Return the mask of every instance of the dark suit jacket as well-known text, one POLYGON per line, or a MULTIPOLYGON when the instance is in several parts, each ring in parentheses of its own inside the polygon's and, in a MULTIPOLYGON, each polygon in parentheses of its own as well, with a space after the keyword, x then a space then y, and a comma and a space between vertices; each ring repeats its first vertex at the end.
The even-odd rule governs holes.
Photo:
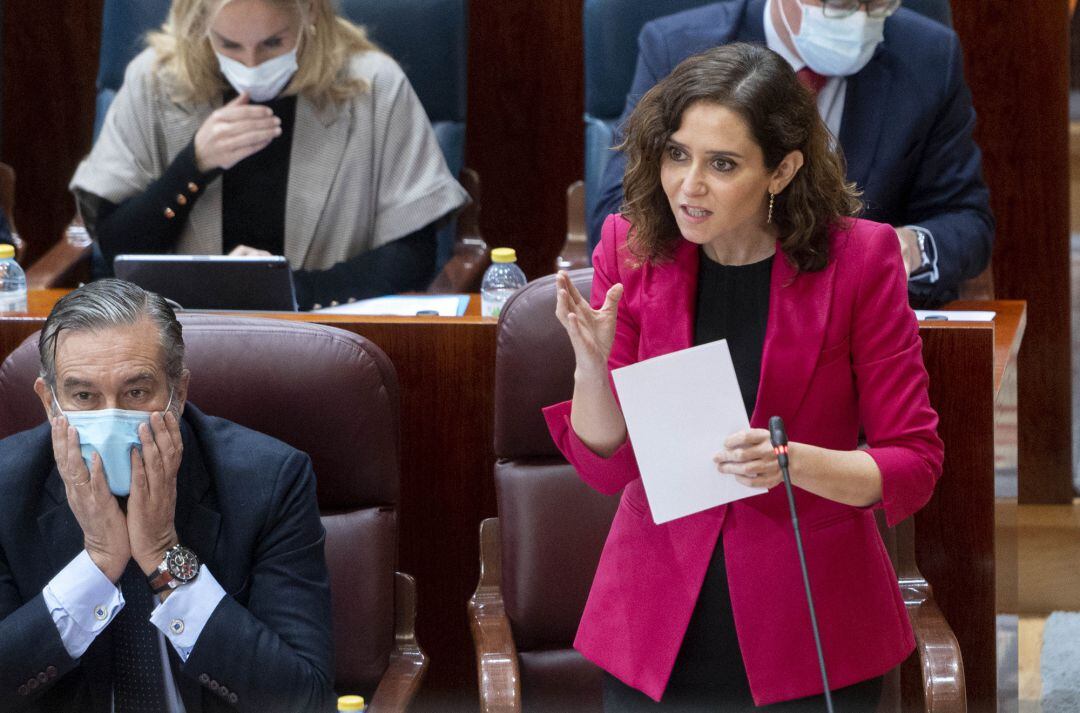
MULTIPOLYGON (((937 305, 956 297, 960 281, 977 276, 990 262, 994 225, 989 206, 989 194, 981 176, 981 155, 971 136, 976 117, 962 71, 961 49, 955 31, 903 7, 885 22, 884 40, 867 66, 848 78, 839 140, 848 161, 848 178, 862 188, 866 219, 898 226, 919 225, 932 232, 937 246, 940 276, 937 284, 909 283, 909 296, 915 306, 937 305)), ((655 20, 645 25, 639 37, 638 65, 621 122, 625 121, 640 97, 681 61, 708 48, 735 41, 765 43, 763 20, 764 0, 727 0, 655 20)), ((601 194, 590 215, 590 248, 598 241, 603 220, 621 206, 625 157, 617 152, 607 164, 601 183, 601 194)))
MULTIPOLYGON (((228 421, 205 415, 188 403, 182 422, 184 453, 178 479, 176 525, 180 541, 197 553, 227 593, 210 617, 187 661, 182 663, 169 646, 172 670, 188 713, 204 711, 318 711, 334 709, 332 646, 329 581, 324 555, 324 532, 318 513, 313 472, 308 456, 281 442, 228 421), (238 698, 232 707, 220 693, 221 686, 238 698)), ((83 535, 69 507, 52 455, 49 426, 45 424, 0 441, 0 711, 110 711, 112 683, 110 629, 105 629, 78 661, 69 658, 41 595, 44 585, 83 549, 83 535), (17 691, 32 679, 38 683, 24 696, 17 691)))

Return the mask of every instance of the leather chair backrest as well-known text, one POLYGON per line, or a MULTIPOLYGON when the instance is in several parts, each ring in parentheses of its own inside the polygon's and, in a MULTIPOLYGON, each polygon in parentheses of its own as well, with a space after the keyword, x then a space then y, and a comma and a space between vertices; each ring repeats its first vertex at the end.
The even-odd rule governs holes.
MULTIPOLYGON (((554 275, 536 280, 515 294, 502 310, 497 341, 495 399, 495 472, 501 540, 503 597, 519 651, 570 648, 618 499, 601 495, 584 484, 555 448, 541 414, 542 407, 568 399, 572 393, 574 362, 569 340, 554 315, 555 301, 554 275)), ((575 284, 586 295, 590 289, 592 269, 571 272, 575 284)))
POLYGON ((638 50, 637 38, 643 26, 650 20, 707 4, 711 0, 653 0, 649 2, 638 0, 585 0, 583 7, 584 70, 585 76, 585 185, 586 215, 590 215, 600 187, 599 183, 614 141, 617 121, 624 109, 626 96, 633 81, 638 50))
POLYGON ((467 97, 468 9, 466 0, 340 0, 340 10, 343 16, 365 27, 369 37, 400 64, 423 105, 434 128, 452 174, 458 176, 463 164, 467 97))
MULTIPOLYGON (((585 170, 586 214, 591 216, 593 203, 598 196, 599 182, 615 139, 617 121, 625 108, 625 100, 633 79, 638 51, 637 38, 643 26, 650 20, 708 4, 713 0, 655 0, 647 3, 636 0, 585 0, 583 11, 584 67, 585 75, 585 170)), ((950 27, 952 18, 949 0, 903 0, 903 7, 927 16, 950 27)))
POLYGON ((171 4, 171 0, 106 0, 103 8, 101 42, 99 53, 99 69, 96 82, 97 94, 96 109, 93 135, 96 140, 108 108, 122 84, 125 70, 130 61, 146 46, 145 37, 148 32, 161 26, 164 22, 171 4))
MULTIPOLYGON (((357 335, 329 327, 290 321, 190 314, 180 316, 186 348, 185 362, 191 373, 189 400, 208 414, 224 417, 287 442, 311 456, 316 474, 319 505, 327 532, 326 549, 332 588, 337 682, 340 690, 372 691, 386 667, 393 642, 399 460, 399 395, 396 374, 386 355, 372 343, 357 335)), ((0 367, 0 438, 44 422, 45 414, 31 387, 40 367, 35 333, 16 349, 0 367)))
MULTIPOLYGON (((467 0, 340 0, 340 12, 350 20, 365 27, 370 38, 400 64, 426 111, 451 174, 458 178, 464 165, 467 96, 468 14, 467 0)), ((453 256, 457 233, 456 221, 452 220, 439 230, 436 269, 440 269, 453 256)))

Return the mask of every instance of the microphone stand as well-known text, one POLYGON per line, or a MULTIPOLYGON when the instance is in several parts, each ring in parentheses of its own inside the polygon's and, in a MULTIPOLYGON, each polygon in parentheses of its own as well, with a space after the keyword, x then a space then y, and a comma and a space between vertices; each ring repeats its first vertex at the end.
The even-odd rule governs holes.
POLYGON ((799 527, 795 501, 788 468, 789 463, 786 432, 782 419, 778 416, 770 417, 769 426, 772 445, 780 467, 788 501, 809 610, 814 640, 823 683, 825 701, 828 713, 833 713, 831 694, 826 671, 825 663, 811 590, 804 550, 799 527))

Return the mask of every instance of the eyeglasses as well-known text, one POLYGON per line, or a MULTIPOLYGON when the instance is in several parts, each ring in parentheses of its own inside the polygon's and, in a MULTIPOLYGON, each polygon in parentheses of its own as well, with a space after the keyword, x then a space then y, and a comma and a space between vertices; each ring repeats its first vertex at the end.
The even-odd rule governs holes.
POLYGON ((826 17, 834 19, 841 19, 852 15, 865 5, 868 17, 883 18, 894 14, 901 4, 901 0, 823 0, 823 12, 826 17))

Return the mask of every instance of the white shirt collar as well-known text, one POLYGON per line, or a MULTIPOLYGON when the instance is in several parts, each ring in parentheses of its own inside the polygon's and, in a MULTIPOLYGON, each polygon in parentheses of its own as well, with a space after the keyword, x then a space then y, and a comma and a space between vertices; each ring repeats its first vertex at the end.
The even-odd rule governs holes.
POLYGON ((771 11, 774 0, 766 0, 763 21, 767 47, 778 54, 788 62, 796 73, 807 65, 780 37, 772 21, 771 11))

